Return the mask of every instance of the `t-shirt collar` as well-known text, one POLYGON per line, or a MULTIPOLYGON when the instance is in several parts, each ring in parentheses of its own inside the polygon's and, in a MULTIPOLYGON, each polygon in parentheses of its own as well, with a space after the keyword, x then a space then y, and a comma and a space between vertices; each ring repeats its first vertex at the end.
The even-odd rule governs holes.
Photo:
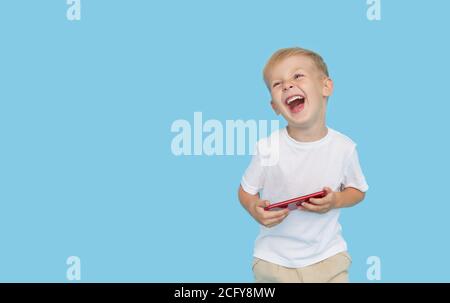
POLYGON ((317 146, 322 144, 327 141, 330 138, 332 130, 327 126, 326 125, 327 130, 327 134, 319 140, 307 142, 302 141, 298 141, 291 137, 287 131, 287 127, 285 127, 282 131, 283 137, 285 137, 289 144, 290 144, 296 147, 304 148, 308 148, 317 146))

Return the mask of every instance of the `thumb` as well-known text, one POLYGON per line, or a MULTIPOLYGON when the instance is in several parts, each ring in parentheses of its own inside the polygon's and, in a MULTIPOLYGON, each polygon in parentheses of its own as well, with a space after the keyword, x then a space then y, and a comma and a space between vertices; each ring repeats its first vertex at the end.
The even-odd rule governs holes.
POLYGON ((329 187, 324 187, 323 189, 325 190, 328 195, 330 193, 334 191, 329 187))
POLYGON ((270 205, 270 202, 266 200, 259 200, 258 202, 258 206, 260 206, 265 207, 270 205))

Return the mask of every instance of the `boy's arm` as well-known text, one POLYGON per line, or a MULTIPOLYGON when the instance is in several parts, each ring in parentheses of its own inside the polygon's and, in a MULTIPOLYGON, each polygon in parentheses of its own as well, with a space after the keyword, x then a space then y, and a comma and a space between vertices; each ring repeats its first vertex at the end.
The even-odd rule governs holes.
POLYGON ((239 200, 242 206, 254 217, 254 206, 260 198, 259 193, 255 194, 257 195, 252 195, 248 193, 243 190, 242 186, 239 186, 239 189, 238 194, 239 200))
POLYGON ((365 193, 355 188, 351 187, 347 187, 341 192, 337 192, 336 203, 334 208, 338 208, 351 207, 357 204, 363 200, 365 196, 365 193))
POLYGON ((259 193, 254 195, 248 193, 243 190, 242 186, 239 187, 238 196, 241 204, 257 222, 267 227, 272 227, 282 222, 289 212, 289 210, 287 209, 275 211, 267 211, 263 208, 271 204, 269 201, 260 199, 259 193))

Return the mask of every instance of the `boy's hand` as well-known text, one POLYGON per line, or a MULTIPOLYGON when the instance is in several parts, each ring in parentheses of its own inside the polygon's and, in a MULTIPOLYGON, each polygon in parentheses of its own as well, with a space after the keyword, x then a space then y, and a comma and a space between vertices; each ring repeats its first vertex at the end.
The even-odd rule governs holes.
POLYGON ((253 217, 261 224, 269 228, 274 226, 280 223, 287 217, 289 213, 289 209, 278 210, 274 211, 273 210, 269 211, 264 210, 264 207, 269 206, 270 202, 266 200, 262 200, 258 199, 254 205, 252 213, 253 217))
POLYGON ((337 193, 332 191, 332 189, 328 187, 324 187, 323 189, 327 192, 326 196, 322 198, 312 198, 308 201, 311 203, 305 202, 303 202, 298 208, 302 210, 314 212, 319 213, 325 213, 336 207, 337 203, 337 193))

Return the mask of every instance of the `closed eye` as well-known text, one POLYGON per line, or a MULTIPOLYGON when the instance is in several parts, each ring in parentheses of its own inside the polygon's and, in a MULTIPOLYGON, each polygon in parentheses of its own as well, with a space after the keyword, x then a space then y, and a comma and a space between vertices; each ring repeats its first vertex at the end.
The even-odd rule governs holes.
POLYGON ((297 73, 297 74, 294 75, 294 79, 297 80, 305 76, 302 74, 297 73))
POLYGON ((281 83, 277 82, 273 84, 272 87, 273 88, 274 88, 280 84, 281 83))

